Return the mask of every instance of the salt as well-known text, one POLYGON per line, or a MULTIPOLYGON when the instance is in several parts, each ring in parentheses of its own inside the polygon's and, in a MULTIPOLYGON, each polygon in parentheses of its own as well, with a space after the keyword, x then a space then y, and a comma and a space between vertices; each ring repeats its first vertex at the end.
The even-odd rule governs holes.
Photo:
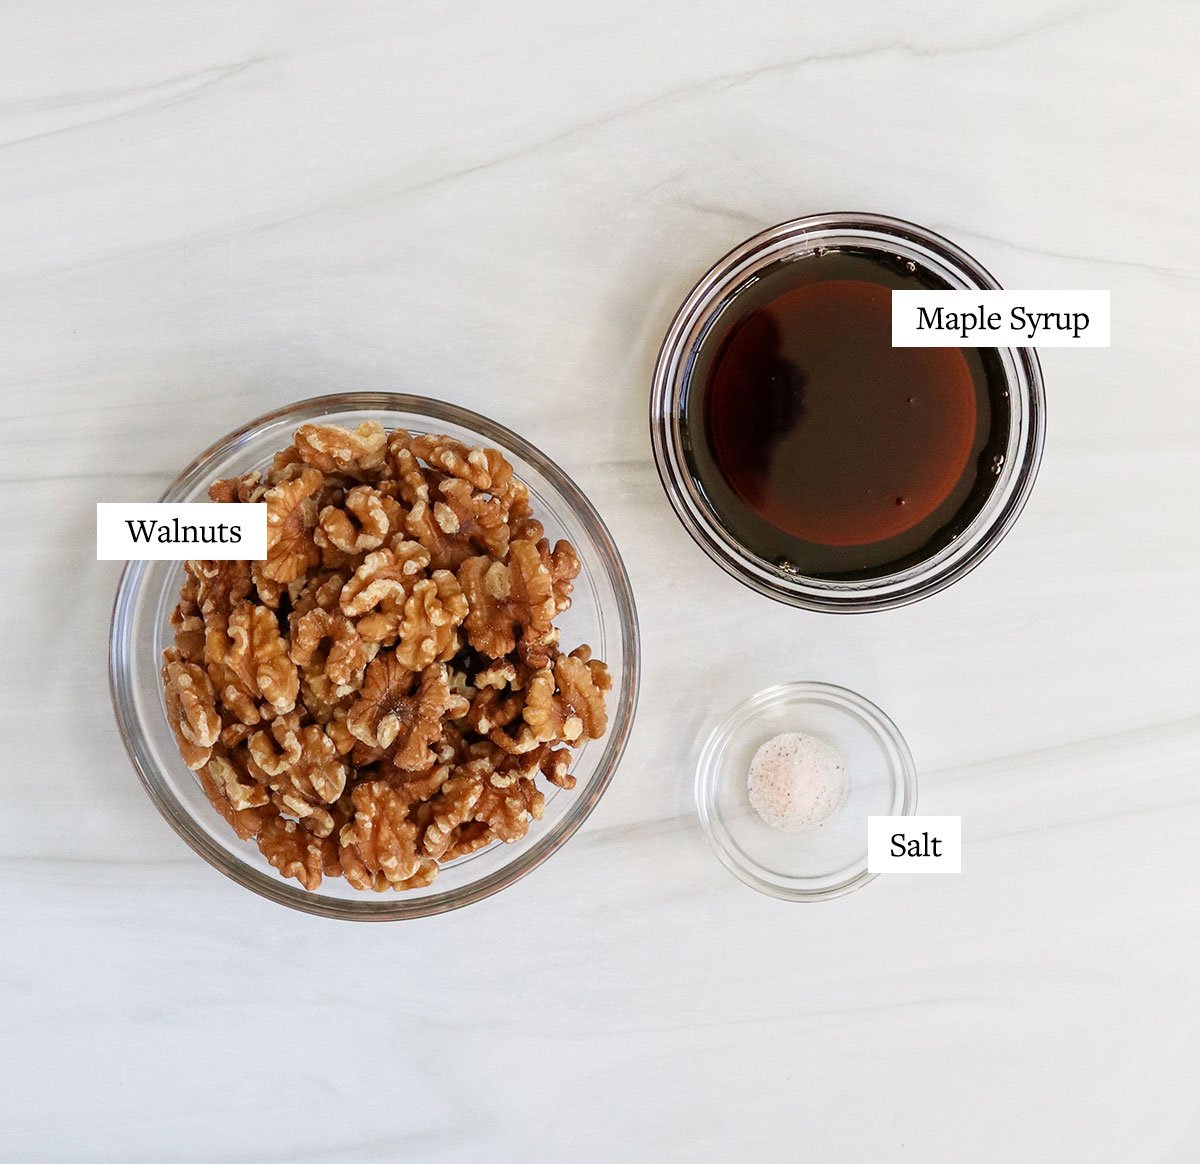
POLYGON ((783 831, 796 832, 820 825, 845 803, 848 785, 843 757, 835 747, 822 739, 801 733, 783 733, 768 740, 757 749, 751 762, 747 779, 747 789, 751 805, 766 824, 783 831))

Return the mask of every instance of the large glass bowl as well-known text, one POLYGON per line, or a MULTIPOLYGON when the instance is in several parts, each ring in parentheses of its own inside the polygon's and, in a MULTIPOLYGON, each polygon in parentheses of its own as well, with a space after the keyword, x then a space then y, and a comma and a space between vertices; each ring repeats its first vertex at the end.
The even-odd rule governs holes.
POLYGON ((469 444, 500 448, 528 486, 535 513, 552 540, 564 536, 576 547, 582 566, 569 611, 558 618, 564 644, 588 643, 611 670, 614 685, 608 697, 609 723, 606 735, 579 748, 573 768, 578 785, 568 792, 546 784, 545 815, 521 842, 493 845, 446 866, 431 887, 383 894, 353 889, 342 878, 328 878, 312 893, 276 873, 252 842, 240 841, 209 803, 193 773, 183 763, 166 718, 159 671, 163 649, 173 641, 168 620, 184 578, 181 562, 132 562, 125 568, 116 594, 110 640, 110 682, 117 721, 129 755, 149 795, 169 823, 198 854, 241 885, 273 901, 314 914, 353 920, 397 920, 444 912, 480 900, 511 884, 555 853, 587 818, 610 782, 625 747, 636 707, 639 664, 638 626, 630 583, 613 539, 593 507, 565 472, 520 436, 468 410, 423 397, 381 393, 360 393, 311 398, 252 421, 201 454, 162 495, 162 502, 204 502, 209 482, 265 467, 304 422, 326 422, 354 426, 370 418, 415 432, 447 433, 469 444))

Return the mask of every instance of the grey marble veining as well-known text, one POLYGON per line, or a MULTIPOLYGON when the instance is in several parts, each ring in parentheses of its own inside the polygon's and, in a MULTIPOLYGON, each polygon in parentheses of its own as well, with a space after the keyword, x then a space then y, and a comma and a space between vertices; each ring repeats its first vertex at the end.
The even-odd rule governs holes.
POLYGON ((1194 1050, 1200 1035, 1200 884, 1193 872, 1200 820, 1199 407, 1196 390, 1198 6, 1019 0, 999 7, 931 0, 843 5, 709 2, 317 4, 48 0, 7 5, 0 20, 0 586, 4 631, 0 935, 0 1159, 26 1162, 189 1161, 766 1160, 1192 1164, 1200 1150, 1194 1050), (192 856, 150 806, 125 759, 109 710, 104 651, 117 564, 93 561, 95 501, 152 499, 197 451, 248 418, 305 395, 364 388, 426 392, 496 416, 562 462, 595 501, 625 554, 643 618, 644 696, 625 764, 588 824, 554 860, 497 898, 444 918, 383 928, 321 923, 252 898, 192 856), (795 215, 838 208, 874 209, 923 222, 966 246, 1009 287, 1107 287, 1114 294, 1111 350, 1043 353, 1050 423, 1042 477, 1022 521, 992 558, 946 594, 883 616, 821 617, 767 604, 712 568, 671 515, 650 460, 644 410, 655 350, 679 301, 708 263, 756 229, 795 215), (964 817, 961 876, 877 882, 838 903, 802 908, 756 897, 710 856, 691 809, 695 743, 736 699, 786 678, 820 678, 860 689, 894 715, 919 761, 922 810, 964 817))

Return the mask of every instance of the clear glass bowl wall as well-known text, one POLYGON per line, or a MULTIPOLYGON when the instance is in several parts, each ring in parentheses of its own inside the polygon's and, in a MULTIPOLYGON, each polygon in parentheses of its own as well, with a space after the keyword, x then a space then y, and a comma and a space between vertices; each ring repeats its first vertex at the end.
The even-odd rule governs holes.
POLYGON ((127 749, 146 790, 166 819, 197 853, 240 884, 276 902, 311 913, 356 920, 395 920, 443 912, 477 901, 508 886, 556 852, 589 815, 610 782, 627 741, 637 700, 639 645, 636 615, 628 579, 614 542, 596 511, 565 473, 524 439, 474 413, 427 398, 382 393, 363 393, 306 400, 253 421, 200 455, 164 493, 163 502, 204 501, 210 481, 264 468, 304 422, 323 422, 354 426, 369 418, 417 432, 447 433, 473 445, 482 444, 501 449, 529 487, 534 510, 552 541, 565 536, 577 549, 582 565, 570 609, 558 619, 565 648, 586 642, 610 667, 613 677, 607 734, 579 749, 572 769, 578 784, 569 792, 546 785, 546 814, 521 842, 494 845, 445 867, 431 887, 404 893, 376 894, 353 889, 340 878, 327 878, 314 893, 280 877, 251 842, 240 842, 209 803, 192 772, 184 765, 165 716, 159 671, 163 649, 174 641, 168 621, 184 577, 180 562, 133 562, 122 575, 114 608, 110 645, 110 679, 116 717, 127 749))

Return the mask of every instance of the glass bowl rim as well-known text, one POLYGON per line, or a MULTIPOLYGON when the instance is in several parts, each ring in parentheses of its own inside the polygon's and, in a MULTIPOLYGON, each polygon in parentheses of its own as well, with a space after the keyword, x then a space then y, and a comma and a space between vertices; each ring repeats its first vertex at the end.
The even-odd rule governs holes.
POLYGON ((826 580, 782 571, 750 553, 726 532, 710 507, 692 495, 699 494, 683 464, 680 399, 695 341, 757 267, 819 249, 823 239, 851 236, 880 249, 886 241, 921 250, 976 290, 1001 289, 995 277, 965 250, 935 232, 907 220, 874 213, 843 211, 802 216, 770 226, 741 242, 712 265, 689 292, 672 318, 656 360, 650 396, 649 424, 656 469, 673 511, 691 537, 712 560, 739 582, 775 600, 798 607, 833 613, 868 613, 907 605, 951 586, 989 556, 1015 523, 1030 496, 1040 463, 1045 440, 1045 394, 1040 364, 1035 348, 996 348, 1003 360, 1009 394, 1020 402, 1020 426, 1014 429, 1013 452, 987 502, 954 544, 897 573, 861 580, 826 580))
POLYGON ((128 683, 127 643, 121 629, 130 622, 145 563, 128 561, 122 570, 112 607, 108 648, 109 695, 123 745, 142 786, 161 815, 196 854, 238 884, 264 898, 311 915, 354 921, 395 921, 442 914, 482 900, 515 883, 560 850, 586 820, 610 784, 628 744, 640 692, 641 644, 635 600, 625 565, 609 529, 583 491, 558 464, 523 437, 499 423, 462 406, 415 394, 357 390, 309 397, 257 416, 208 446, 164 489, 159 501, 177 500, 204 478, 212 461, 271 423, 289 418, 300 424, 342 411, 378 411, 386 424, 386 412, 403 412, 464 427, 529 463, 551 483, 602 550, 596 567, 606 575, 615 596, 623 658, 622 687, 624 698, 610 722, 604 750, 595 775, 579 793, 581 800, 549 831, 530 842, 515 859, 485 877, 447 892, 417 898, 363 893, 362 899, 343 900, 317 896, 279 877, 269 876, 209 838, 158 772, 158 767, 141 747, 141 724, 128 683))
POLYGON ((737 703, 716 724, 706 739, 696 763, 694 792, 697 814, 710 847, 722 865, 743 883, 765 895, 786 901, 809 902, 828 900, 843 896, 867 884, 879 875, 866 869, 864 835, 864 868, 852 876, 831 886, 815 889, 784 886, 765 878, 722 843, 714 823, 717 776, 715 761, 717 750, 726 745, 744 717, 785 697, 800 696, 805 703, 819 697, 845 710, 852 710, 896 751, 900 763, 891 772, 893 784, 903 795, 898 815, 910 816, 916 813, 918 792, 918 774, 913 756, 905 738, 893 720, 874 702, 850 688, 822 681, 797 680, 779 683, 760 689, 737 703))

